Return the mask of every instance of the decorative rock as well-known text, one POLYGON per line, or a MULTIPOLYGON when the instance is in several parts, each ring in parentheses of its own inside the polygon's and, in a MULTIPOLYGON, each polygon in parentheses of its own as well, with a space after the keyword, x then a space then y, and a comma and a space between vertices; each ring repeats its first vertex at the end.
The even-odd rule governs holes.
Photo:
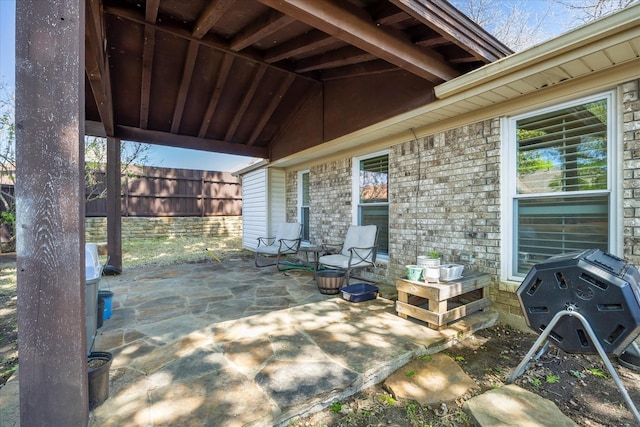
POLYGON ((434 354, 425 360, 421 359, 415 360, 398 370, 385 380, 385 385, 398 399, 412 399, 424 406, 436 406, 442 403, 453 401, 464 394, 471 388, 476 387, 475 382, 448 356, 440 354, 434 354))
POLYGON ((577 426, 574 422, 562 413, 554 403, 513 384, 489 391, 465 402, 462 409, 474 420, 477 426, 489 426, 494 427, 505 426, 552 427, 577 426))

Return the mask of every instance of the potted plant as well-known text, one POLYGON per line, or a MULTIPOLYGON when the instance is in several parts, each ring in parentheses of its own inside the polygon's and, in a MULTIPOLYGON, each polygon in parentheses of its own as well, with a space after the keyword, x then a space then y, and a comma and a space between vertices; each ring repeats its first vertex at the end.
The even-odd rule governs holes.
POLYGON ((436 250, 429 250, 425 256, 418 256, 417 264, 423 267, 436 267, 440 265, 440 253, 436 250))
POLYGON ((425 256, 418 257, 418 264, 424 268, 423 278, 424 276, 425 281, 434 282, 438 282, 440 274, 439 268, 440 264, 440 253, 436 250, 431 249, 427 252, 425 256))

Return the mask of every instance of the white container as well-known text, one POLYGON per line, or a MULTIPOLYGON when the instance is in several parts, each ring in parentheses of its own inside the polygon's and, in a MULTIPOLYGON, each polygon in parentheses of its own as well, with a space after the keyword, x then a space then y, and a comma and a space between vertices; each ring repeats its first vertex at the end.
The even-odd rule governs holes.
POLYGON ((445 281, 449 281, 458 279, 462 277, 464 266, 457 264, 442 264, 439 269, 439 276, 440 280, 445 281))
POLYGON ((417 259, 417 265, 424 267, 436 267, 440 265, 440 258, 429 258, 425 256, 418 256, 417 259))
POLYGON ((424 267, 424 276, 425 282, 438 282, 440 277, 440 268, 438 267, 424 267))

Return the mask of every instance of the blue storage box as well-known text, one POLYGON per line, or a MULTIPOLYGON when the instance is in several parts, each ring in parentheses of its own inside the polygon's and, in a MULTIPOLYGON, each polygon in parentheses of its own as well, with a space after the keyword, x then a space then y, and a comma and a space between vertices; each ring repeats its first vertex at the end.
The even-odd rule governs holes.
POLYGON ((377 298, 379 288, 375 286, 365 283, 357 283, 342 288, 341 290, 343 299, 347 301, 354 302, 361 302, 371 300, 377 298))

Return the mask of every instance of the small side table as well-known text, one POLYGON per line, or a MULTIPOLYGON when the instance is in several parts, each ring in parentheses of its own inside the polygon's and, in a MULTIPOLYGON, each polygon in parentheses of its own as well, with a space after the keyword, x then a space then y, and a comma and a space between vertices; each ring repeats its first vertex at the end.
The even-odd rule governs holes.
POLYGON ((490 306, 489 289, 490 281, 490 274, 475 272, 468 272, 460 279, 448 282, 429 283, 400 279, 396 280, 396 285, 398 293, 398 300, 396 304, 396 310, 399 316, 403 318, 411 317, 428 323, 429 328, 438 330, 446 328, 448 324, 474 312, 478 311, 490 306))
POLYGON ((305 259, 306 265, 313 268, 314 274, 318 267, 320 255, 324 250, 322 246, 313 245, 311 246, 302 246, 299 248, 299 252, 303 252, 305 255, 305 259), (309 260, 311 254, 312 256, 312 261, 309 260))

